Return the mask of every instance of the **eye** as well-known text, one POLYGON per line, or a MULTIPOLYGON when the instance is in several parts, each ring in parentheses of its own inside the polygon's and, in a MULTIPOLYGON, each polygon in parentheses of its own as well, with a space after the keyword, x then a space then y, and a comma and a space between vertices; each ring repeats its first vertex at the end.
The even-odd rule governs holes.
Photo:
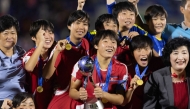
POLYGON ((77 21, 76 24, 80 24, 81 23, 77 21))
POLYGON ((88 26, 88 23, 83 23, 83 25, 88 26))

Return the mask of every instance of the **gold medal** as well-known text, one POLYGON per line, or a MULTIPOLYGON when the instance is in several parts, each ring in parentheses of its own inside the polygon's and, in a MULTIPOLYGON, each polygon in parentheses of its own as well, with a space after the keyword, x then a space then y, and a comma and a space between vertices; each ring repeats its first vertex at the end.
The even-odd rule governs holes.
POLYGON ((108 102, 108 100, 103 98, 102 97, 102 101, 101 99, 102 103, 104 103, 104 104, 108 102))
POLYGON ((37 88, 37 92, 41 93, 42 91, 43 93, 43 87, 42 86, 38 86, 37 88))
POLYGON ((68 44, 65 45, 65 49, 67 50, 71 50, 72 46, 72 45, 68 43, 68 44))
POLYGON ((143 81, 144 80, 141 79, 137 80, 137 85, 141 86, 142 84, 143 86, 143 81))

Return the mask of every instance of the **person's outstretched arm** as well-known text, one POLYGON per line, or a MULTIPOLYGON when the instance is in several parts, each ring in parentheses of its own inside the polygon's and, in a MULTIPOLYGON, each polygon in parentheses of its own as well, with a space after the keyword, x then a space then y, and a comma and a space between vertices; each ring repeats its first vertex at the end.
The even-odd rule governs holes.
POLYGON ((78 0, 78 3, 77 10, 83 10, 83 8, 85 4, 85 1, 87 0, 78 0))
POLYGON ((50 79, 53 74, 55 71, 56 70, 55 65, 57 58, 61 51, 63 51, 65 49, 65 45, 69 42, 65 39, 63 40, 58 41, 57 45, 55 47, 52 52, 53 52, 53 56, 51 57, 50 55, 50 58, 48 62, 46 64, 43 69, 43 77, 46 79, 50 79))

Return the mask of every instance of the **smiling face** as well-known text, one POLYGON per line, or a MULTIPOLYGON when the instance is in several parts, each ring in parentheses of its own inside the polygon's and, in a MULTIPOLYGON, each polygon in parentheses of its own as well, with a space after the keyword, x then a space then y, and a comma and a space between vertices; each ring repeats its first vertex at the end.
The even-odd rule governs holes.
POLYGON ((180 6, 180 10, 181 12, 184 16, 184 20, 189 22, 190 20, 190 0, 187 0, 187 1, 184 7, 180 6))
POLYGON ((180 46, 182 47, 178 47, 175 51, 174 49, 170 55, 170 58, 171 66, 174 71, 180 71, 185 69, 189 61, 189 54, 188 50, 186 46, 180 46))
POLYGON ((108 37, 104 37, 106 38, 100 40, 97 46, 96 44, 95 47, 97 50, 97 56, 100 56, 104 58, 112 58, 116 50, 117 46, 117 41, 115 39, 111 39, 111 38, 107 36, 108 37))
POLYGON ((161 34, 163 31, 166 25, 166 16, 164 15, 160 16, 162 15, 158 15, 158 16, 151 17, 153 18, 147 22, 149 29, 153 34, 161 34))
POLYGON ((152 49, 148 46, 144 48, 138 48, 133 51, 133 54, 136 61, 139 66, 144 68, 144 67, 148 66, 148 64, 151 58, 152 54, 152 49))
MULTIPOLYGON (((45 38, 45 41, 43 47, 45 49, 49 49, 52 45, 54 41, 54 34, 50 28, 47 28, 45 31, 45 33, 43 37, 45 38)), ((36 37, 32 37, 32 40, 35 41, 37 47, 39 45, 40 41, 41 38, 39 38, 43 36, 39 36, 37 35, 36 37)), ((38 32, 39 32, 39 31, 38 30, 38 32)), ((37 34, 38 34, 38 33, 37 32, 37 34)))
POLYGON ((10 49, 11 48, 17 43, 17 32, 15 28, 16 27, 12 27, 8 29, 7 29, 2 32, 0 32, 0 48, 10 49))
POLYGON ((119 24, 119 28, 121 32, 124 28, 125 29, 129 30, 129 29, 133 27, 131 26, 133 26, 135 22, 135 16, 136 18, 135 13, 135 12, 127 10, 124 10, 118 13, 118 17, 117 17, 119 24))
POLYGON ((111 30, 115 32, 116 34, 118 31, 118 27, 116 23, 112 20, 108 20, 110 21, 105 21, 103 24, 105 30, 111 30))
POLYGON ((34 101, 30 98, 26 98, 28 99, 23 100, 20 105, 21 106, 19 106, 14 109, 35 109, 35 106, 34 101))
POLYGON ((68 26, 68 27, 70 31, 70 36, 76 38, 74 39, 79 39, 83 38, 86 34, 88 30, 89 25, 88 24, 88 20, 86 19, 79 19, 75 21, 70 25, 72 26, 68 26))

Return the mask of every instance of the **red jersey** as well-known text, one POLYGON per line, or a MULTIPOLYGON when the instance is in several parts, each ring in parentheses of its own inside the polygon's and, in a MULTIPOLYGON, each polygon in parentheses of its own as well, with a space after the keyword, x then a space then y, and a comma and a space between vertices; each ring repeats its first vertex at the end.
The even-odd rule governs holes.
POLYGON ((88 53, 89 48, 89 44, 87 40, 83 38, 82 37, 82 41, 80 46, 76 48, 73 45, 71 50, 63 50, 58 56, 56 60, 55 66, 56 70, 54 74, 55 85, 57 88, 56 92, 55 90, 55 95, 51 101, 51 102, 48 107, 48 109, 72 109, 72 106, 70 106, 71 102, 75 102, 75 100, 71 99, 69 96, 69 87, 71 79, 71 75, 73 68, 73 67, 78 60, 83 56, 87 55, 88 53))
POLYGON ((132 62, 131 59, 132 57, 131 52, 128 46, 118 46, 114 55, 115 59, 116 59, 121 62, 128 66, 129 64, 130 66, 132 62))
MULTIPOLYGON (((124 87, 125 88, 126 83, 128 76, 128 71, 126 66, 118 61, 114 59, 112 59, 112 67, 111 74, 109 80, 110 78, 109 82, 110 80, 108 87, 108 93, 115 93, 117 89, 117 85, 124 84, 125 84, 124 87), (121 81, 125 81, 121 83, 118 82, 121 81)), ((107 74, 107 70, 101 70, 100 68, 101 77, 102 75, 102 79, 100 82, 100 79, 98 75, 98 73, 96 69, 96 67, 95 66, 92 74, 92 77, 94 81, 95 84, 100 86, 100 87, 105 85, 106 78, 107 74)), ((94 90, 94 87, 91 82, 88 81, 86 88, 88 95, 87 103, 89 100, 90 102, 95 101, 97 100, 93 94, 94 90)), ((76 66, 75 66, 73 71, 72 76, 75 77, 83 82, 84 82, 84 77, 80 72, 80 70, 77 71, 78 67, 76 66)), ((104 104, 104 109, 117 109, 116 106, 108 102, 104 104)), ((78 104, 78 108, 79 106, 83 107, 83 102, 79 100, 80 102, 80 104, 78 104)), ((82 88, 82 85, 81 86, 82 88)))
MULTIPOLYGON (((43 92, 40 93, 36 91, 36 89, 38 86, 38 80, 39 74, 43 72, 42 71, 40 72, 40 71, 44 65, 47 61, 47 59, 43 60, 45 59, 39 58, 38 62, 36 66, 32 72, 27 72, 26 75, 26 81, 28 85, 28 91, 29 93, 33 93, 36 104, 35 104, 37 109, 47 109, 48 105, 50 102, 52 98, 53 93, 53 89, 52 85, 53 86, 51 78, 49 81, 45 82, 44 81, 42 86, 43 88, 43 92)), ((31 49, 24 55, 23 60, 23 65, 25 65, 32 55, 34 53, 35 49, 36 48, 33 48, 31 49)))
MULTIPOLYGON (((163 63, 162 62, 160 57, 152 57, 148 65, 148 68, 145 74, 142 79, 143 81, 143 85, 137 87, 134 91, 130 102, 125 106, 124 107, 118 106, 118 109, 141 109, 143 108, 143 104, 144 88, 145 82, 147 81, 150 74, 155 71, 159 69, 164 67, 163 63), (155 63, 156 61, 156 65, 155 63)), ((135 59, 131 59, 134 61, 133 62, 129 67, 128 65, 129 76, 130 74, 129 79, 129 80, 134 77, 135 73, 136 75, 135 68, 136 64, 137 64, 134 60, 135 59)))

